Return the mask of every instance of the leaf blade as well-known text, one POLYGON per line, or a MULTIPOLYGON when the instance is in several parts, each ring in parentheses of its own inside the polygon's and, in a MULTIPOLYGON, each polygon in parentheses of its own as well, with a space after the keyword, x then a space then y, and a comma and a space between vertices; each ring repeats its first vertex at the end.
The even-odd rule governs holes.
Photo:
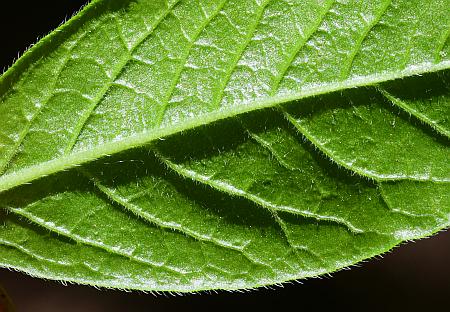
POLYGON ((30 274, 99 286, 164 291, 191 291, 256 287, 331 272, 381 253, 403 241, 424 237, 449 226, 448 142, 436 132, 445 134, 447 121, 440 116, 449 104, 445 78, 449 68, 447 0, 438 2, 401 1, 361 2, 213 1, 96 1, 91 4, 57 44, 46 43, 26 54, 31 66, 14 67, 0 79, 1 100, 0 111, 1 156, 0 201, 2 222, 0 230, 2 266, 24 270, 30 274), (414 93, 401 92, 415 85, 410 79, 397 79, 425 73, 430 89, 414 93), (396 129, 401 149, 390 146, 394 141, 385 119, 400 120, 396 129), (390 151, 391 159, 403 161, 400 166, 376 155, 376 151, 390 151), (260 108, 277 107, 290 113, 286 122, 277 110, 252 112, 260 108), (343 130, 329 133, 335 119, 345 120, 343 130), (366 133, 376 134, 374 144, 363 140, 366 133), (362 114, 357 112, 357 101, 368 107, 362 114), (316 117, 324 122, 298 125, 316 117), (312 102, 315 106, 305 119, 304 112, 312 102), (53 82, 43 82, 47 74, 54 73, 53 82), (323 139, 338 143, 327 149, 323 139), (363 120, 352 124, 351 114, 363 120), (372 127, 370 121, 377 121, 382 127, 372 127), (383 89, 387 100, 375 91, 383 89), (325 151, 327 160, 314 148, 325 151), (414 116, 405 118, 405 110, 414 116))
MULTIPOLYGON (((111 154, 126 149, 141 145, 152 141, 160 137, 164 137, 168 135, 192 128, 204 124, 212 122, 216 120, 225 118, 256 109, 264 107, 273 106, 282 103, 309 96, 323 93, 327 93, 331 91, 344 89, 359 86, 381 82, 388 80, 425 72, 443 69, 449 67, 449 61, 445 55, 440 58, 438 62, 434 64, 429 61, 424 61, 428 56, 428 60, 435 59, 430 50, 430 47, 434 46, 434 37, 429 38, 426 36, 421 38, 422 42, 433 43, 431 46, 422 44, 417 44, 417 57, 412 64, 408 65, 408 61, 405 68, 392 67, 396 70, 384 72, 383 66, 387 66, 382 63, 375 73, 365 72, 362 77, 358 74, 354 74, 350 79, 340 81, 333 77, 333 72, 329 70, 325 72, 331 77, 327 78, 326 76, 322 77, 319 84, 313 80, 303 82, 300 86, 294 86, 290 83, 291 87, 280 87, 280 94, 268 96, 258 96, 253 99, 248 99, 244 101, 240 100, 234 103, 235 100, 225 100, 225 107, 231 106, 230 110, 224 109, 217 111, 206 112, 204 115, 198 115, 199 102, 193 101, 191 107, 186 105, 186 109, 182 114, 189 115, 191 111, 195 111, 196 116, 194 119, 186 118, 178 120, 174 123, 169 122, 167 125, 160 128, 156 125, 147 130, 142 129, 142 124, 139 124, 139 119, 131 122, 131 128, 127 130, 127 126, 120 120, 124 120, 119 115, 114 117, 112 108, 106 111, 111 116, 107 118, 114 118, 107 121, 102 121, 101 117, 97 122, 96 126, 92 125, 93 129, 98 133, 93 136, 84 130, 85 135, 81 134, 81 136, 78 140, 78 148, 76 148, 76 152, 69 155, 64 155, 64 151, 70 150, 72 145, 76 145, 79 129, 86 127, 89 128, 90 126, 83 126, 87 120, 89 115, 91 116, 89 107, 93 108, 98 105, 105 106, 105 105, 97 103, 96 99, 101 99, 106 92, 112 96, 111 94, 114 93, 110 88, 111 82, 107 83, 102 82, 98 89, 99 91, 93 93, 90 91, 83 91, 84 87, 68 82, 67 87, 60 87, 61 90, 71 90, 76 93, 79 92, 86 97, 94 99, 92 104, 86 104, 87 107, 84 113, 76 112, 73 115, 75 119, 78 119, 77 126, 73 129, 57 134, 59 130, 55 132, 50 136, 47 135, 39 129, 52 126, 43 121, 43 125, 39 126, 39 124, 32 127, 33 131, 38 133, 31 140, 30 147, 27 149, 26 145, 20 144, 20 140, 15 142, 14 146, 21 145, 20 155, 16 155, 15 158, 9 171, 0 178, 0 189, 4 190, 13 186, 33 179, 46 174, 50 174, 69 167, 78 165, 85 162, 93 160, 107 154, 111 154), (45 146, 46 154, 45 156, 42 152, 38 155, 32 151, 37 140, 44 142, 50 142, 45 146), (102 133, 102 129, 105 125, 113 123, 117 125, 122 125, 124 128, 118 132, 114 132, 112 128, 108 126, 102 133), (28 177, 17 182, 16 171, 20 171, 20 175, 28 177), (62 142, 67 142, 69 142, 67 146, 66 143, 61 146, 62 142), (79 143, 88 140, 84 143, 79 143), (81 116, 77 117, 79 113, 81 116), (68 135, 70 139, 67 138, 68 135)), ((125 13, 115 8, 109 8, 110 11, 94 20, 93 26, 88 23, 86 27, 92 31, 102 34, 106 31, 106 35, 109 33, 113 41, 123 41, 124 31, 122 30, 121 35, 117 35, 117 27, 116 23, 118 18, 122 18, 122 28, 126 28, 127 32, 132 34, 128 40, 131 50, 137 49, 153 40, 152 34, 155 27, 157 31, 158 29, 157 25, 161 23, 170 27, 172 19, 165 17, 168 14, 182 14, 179 16, 186 16, 196 9, 194 4, 189 2, 180 4, 179 5, 175 2, 166 3, 163 1, 155 3, 151 5, 145 1, 141 1, 136 3, 134 7, 125 13), (143 17, 144 15, 148 17, 145 18, 155 23, 146 26, 146 31, 139 33, 138 28, 140 25, 137 21, 135 26, 130 26, 130 21, 134 21, 143 17), (115 22, 111 22, 109 18, 112 18, 115 22), (95 23, 100 23, 99 26, 95 23), (150 14, 148 16, 144 14, 150 14)), ((275 14, 283 9, 284 3, 275 2, 270 4, 267 8, 261 7, 261 13, 264 9, 265 14, 263 17, 264 24, 262 21, 258 26, 254 37, 252 37, 251 26, 247 25, 246 22, 241 22, 249 28, 248 36, 253 39, 250 46, 243 52, 241 62, 246 62, 243 60, 255 54, 252 51, 258 47, 263 48, 265 47, 258 42, 257 36, 264 34, 265 31, 263 26, 269 21, 271 17, 270 14, 275 14)), ((340 12, 344 17, 347 13, 346 12, 353 9, 352 5, 344 5, 328 2, 321 10, 326 13, 325 20, 321 23, 322 27, 333 27, 328 31, 338 36, 343 36, 347 34, 342 32, 339 27, 342 22, 344 26, 346 22, 341 20, 330 13, 335 11, 340 12), (337 25, 333 26, 333 22, 337 25)), ((430 11, 420 21, 421 25, 428 23, 428 21, 433 20, 432 25, 436 29, 436 33, 433 32, 432 36, 443 34, 442 37, 445 38, 446 23, 449 21, 442 15, 445 10, 440 10, 440 5, 445 5, 445 3, 433 4, 427 2, 427 6, 430 6, 430 11), (438 23, 434 22, 434 20, 440 21, 438 23), (436 13, 433 17, 429 16, 436 13), (435 17, 440 15, 439 19, 435 17)), ((118 65, 111 67, 116 69, 108 69, 110 72, 110 78, 104 78, 112 81, 117 80, 121 85, 120 81, 126 82, 125 85, 131 85, 134 91, 136 83, 126 81, 126 79, 133 79, 132 76, 128 77, 123 71, 126 71, 132 73, 132 69, 129 64, 132 53, 127 51, 118 53, 118 55, 124 54, 124 62, 118 62, 118 65), (116 79, 114 77, 117 75, 121 76, 116 79)), ((400 5, 393 8, 386 6, 387 2, 382 3, 383 6, 379 12, 387 10, 387 14, 384 14, 386 21, 381 18, 377 25, 379 25, 387 22, 399 14, 402 16, 411 13, 411 10, 420 10, 412 3, 404 1, 400 5), (405 5, 405 11, 399 8, 405 5)), ((403 31, 402 28, 406 26, 404 25, 393 27, 393 34, 383 30, 382 27, 369 27, 369 30, 363 27, 359 30, 364 38, 370 33, 372 38, 378 36, 373 33, 381 34, 387 38, 393 38, 403 31)), ((219 21, 229 18, 227 14, 235 18, 236 3, 232 2, 226 4, 217 15, 212 14, 211 22, 219 23, 219 21)), ((91 64, 87 56, 85 62, 80 64, 72 62, 73 69, 67 68, 63 70, 68 71, 67 75, 75 71, 75 68, 84 69, 84 73, 98 73, 99 71, 97 61, 91 64)), ((237 88, 244 83, 254 84, 253 88, 262 88, 258 87, 264 79, 255 80, 254 78, 247 81, 243 80, 238 76, 246 73, 234 72, 232 80, 228 86, 229 90, 233 90, 232 84, 237 83, 237 88)), ((372 13, 380 10, 377 6, 382 4, 370 4, 370 6, 366 8, 361 8, 361 14, 373 14, 372 24, 369 23, 369 26, 373 26, 374 21, 378 20, 379 13, 372 13)), ((59 129, 64 125, 72 127, 71 122, 67 123, 67 115, 62 115, 58 116, 53 109, 52 116, 53 120, 59 122, 57 123, 53 122, 53 126, 59 129)), ((214 42, 214 37, 221 34, 210 36, 208 35, 206 29, 208 30, 214 28, 215 24, 210 23, 209 27, 199 32, 199 36, 196 42, 214 42)), ((320 9, 314 7, 312 3, 307 3, 302 6, 296 7, 294 12, 308 12, 311 14, 319 14, 320 9)), ((306 30, 305 40, 313 46, 315 46, 314 42, 317 41, 322 40, 323 34, 319 33, 307 32, 306 30), (313 36, 311 39, 308 35, 313 36)), ((315 17, 305 22, 304 20, 295 20, 295 16, 289 16, 300 28, 300 35, 304 30, 300 27, 305 27, 308 29, 307 23, 317 23, 315 17)), ((330 52, 324 50, 322 53, 320 48, 319 51, 319 56, 323 54, 322 58, 334 59, 333 62, 339 62, 340 56, 335 57, 331 56, 330 52)), ((11 108, 9 107, 7 97, 2 100, 4 111, 1 112, 5 115, 5 120, 9 118, 7 110, 11 108)), ((290 55, 297 55, 295 58, 299 60, 308 55, 308 53, 316 53, 315 51, 309 52, 307 49, 302 51, 300 56, 295 53, 290 55)), ((180 68, 183 72, 182 76, 185 76, 188 71, 181 61, 177 67, 179 72, 180 68)), ((58 106, 65 105, 57 102, 67 103, 68 99, 62 99, 54 101, 53 106, 59 107, 58 106)), ((120 8, 127 7, 127 0, 114 5, 120 8)), ((205 58, 208 49, 195 56, 199 59, 205 58)), ((177 112, 180 107, 174 107, 175 111, 175 114, 168 112, 168 115, 172 118, 182 111, 177 112)), ((197 73, 201 76, 186 81, 205 79, 208 75, 197 73)), ((166 34, 167 32, 165 28, 159 30, 163 36, 165 35, 169 38, 175 35, 166 34)), ((92 43, 86 43, 86 46, 92 46, 95 36, 91 34, 87 40, 93 40, 92 43)), ((80 54, 83 58, 83 49, 81 52, 77 52, 78 47, 74 43, 75 55, 80 54)), ((286 42, 286 47, 290 47, 297 42, 292 40, 286 42)), ((98 6, 109 6, 102 1, 98 1, 94 3, 98 6)), ((80 103, 86 102, 86 98, 77 96, 77 101, 82 102, 80 103)), ((296 72, 293 72, 288 74, 290 80, 298 78, 294 78, 296 72)), ((100 61, 106 64, 112 64, 115 62, 104 59, 100 61)), ((277 21, 276 26, 285 25, 287 21, 277 21)), ((216 74, 220 75, 213 79, 207 79, 210 81, 223 81, 218 78, 222 74, 216 74)), ((122 93, 119 92, 119 96, 127 100, 127 95, 121 91, 122 93)), ((225 33, 226 36, 235 36, 235 34, 229 30, 230 33, 225 33)), ((355 39, 361 42, 371 41, 368 39, 356 39, 357 35, 355 39)), ((399 55, 400 51, 409 51, 404 49, 398 49, 395 55, 399 55)), ((162 54, 156 57, 160 58, 168 53, 162 50, 162 54)), ((83 79, 91 80, 95 83, 95 79, 88 76, 83 79)), ((105 51, 96 52, 99 55, 106 55, 105 51)), ((236 68, 231 61, 229 69, 233 69, 236 68)), ((134 101, 136 100, 136 96, 134 94, 129 100, 134 101)), ((203 83, 203 88, 213 88, 204 83, 203 83)), ((235 97, 227 91, 230 94, 224 97, 226 98, 235 97)), ((273 26, 268 28, 270 32, 276 28, 273 26)), ((146 101, 146 100, 138 96, 138 101, 146 101)), ((25 122, 26 125, 25 129, 32 126, 25 122)), ((229 48, 232 46, 228 43, 224 46, 229 48)), ((181 30, 177 30, 175 31, 182 34, 182 27, 181 30)), ((38 96, 34 101, 38 102, 40 101, 38 96)), ((171 100, 162 100, 163 104, 171 100)), ((122 44, 120 43, 115 45, 119 48, 122 44)), ((71 51, 64 52, 70 56, 71 51)), ((231 24, 235 29, 238 25, 231 24)), ((354 58, 353 54, 357 55, 353 52, 350 59, 354 58)), ((115 53, 110 53, 110 57, 115 55, 115 53)), ((148 120, 148 117, 142 117, 144 120, 148 120)), ((243 43, 247 42, 244 37, 243 37, 243 43)), ((337 45, 334 49, 341 49, 337 45)), ((109 50, 110 45, 104 47, 109 50)), ((391 64, 389 60, 386 60, 387 64, 391 64)), ((221 4, 218 2, 213 2, 213 4, 221 4)), ((392 48, 399 46, 394 44, 392 48)), ((71 97, 76 96, 72 92, 71 97)), ((153 103, 153 111, 156 106, 153 103)), ((127 114, 133 114, 130 110, 127 114)), ((296 47, 294 47, 294 52, 296 52, 296 47)), ((358 56, 359 60, 363 56, 358 56)), ((72 77, 77 77, 73 73, 72 77)), ((48 92, 52 95, 52 90, 48 92)), ((4 128, 1 133, 6 131, 4 128)), ((254 19, 250 18, 248 19, 251 21, 254 19)), ((240 54, 236 52, 237 57, 240 54)), ((357 25, 356 21, 352 22, 357 25)), ((241 4, 245 6, 249 4, 241 4)), ((364 66, 360 68, 368 68, 364 66)), ((144 90, 152 90, 148 88, 144 90)), ((9 153, 1 153, 5 155, 9 153)), ((14 91, 14 86, 11 87, 14 91)), ((174 28, 173 26, 169 31, 174 28)), ((353 5, 357 7, 355 3, 353 5)), ((191 53, 190 57, 193 57, 191 53)), ((319 64, 317 62, 312 63, 319 64)), ((263 76, 267 76, 265 73, 263 76)), ((225 81, 227 80, 225 75, 225 81)), ((100 113, 101 115, 106 113, 100 113)), ((125 122, 130 122, 129 120, 125 122)))

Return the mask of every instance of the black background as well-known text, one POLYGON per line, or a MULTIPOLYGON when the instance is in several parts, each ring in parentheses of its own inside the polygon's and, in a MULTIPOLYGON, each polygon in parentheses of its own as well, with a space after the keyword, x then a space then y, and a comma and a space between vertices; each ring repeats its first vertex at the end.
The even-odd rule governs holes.
MULTIPOLYGON (((98 290, 91 287, 75 285, 65 286, 57 282, 34 279, 23 274, 0 269, 0 282, 9 294, 19 311, 176 311, 223 310, 255 308, 261 310, 320 310, 325 309, 355 311, 419 311, 448 310, 450 305, 450 230, 431 238, 404 245, 385 255, 383 259, 373 259, 349 270, 338 272, 329 277, 307 280, 300 283, 287 284, 282 288, 262 289, 244 293, 206 293, 173 297, 135 292, 128 293, 114 290, 98 290)), ((53 1, 0 1, 0 68, 7 68, 28 46, 53 29, 79 9, 87 1, 73 0, 53 1)))

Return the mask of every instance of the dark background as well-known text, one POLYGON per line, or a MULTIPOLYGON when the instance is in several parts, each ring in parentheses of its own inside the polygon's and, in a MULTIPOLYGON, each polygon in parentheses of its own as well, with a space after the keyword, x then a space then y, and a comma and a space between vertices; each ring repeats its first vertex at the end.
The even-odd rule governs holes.
MULTIPOLYGON (((302 283, 286 284, 284 288, 262 289, 244 293, 233 293, 221 292, 213 294, 206 293, 173 297, 133 292, 129 293, 111 290, 98 290, 92 287, 73 285, 65 286, 57 282, 34 279, 23 274, 0 269, 0 284, 4 287, 19 311, 75 311, 183 311, 249 309, 286 310, 335 309, 351 311, 428 311, 449 309, 450 281, 450 230, 431 238, 404 245, 385 255, 383 259, 373 259, 349 270, 336 273, 331 277, 307 280, 302 283)), ((53 29, 79 9, 87 1, 75 0, 66 0, 52 1, 0 1, 0 69, 7 68, 28 46, 53 29)))

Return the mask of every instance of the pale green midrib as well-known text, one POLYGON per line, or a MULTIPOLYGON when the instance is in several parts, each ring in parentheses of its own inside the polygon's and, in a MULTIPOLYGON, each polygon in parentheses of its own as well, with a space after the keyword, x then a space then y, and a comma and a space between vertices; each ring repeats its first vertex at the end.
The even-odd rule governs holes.
MULTIPOLYGON (((75 126, 75 130, 66 147, 65 147, 63 155, 67 155, 72 151, 83 128, 91 115, 92 111, 100 104, 101 100, 128 63, 131 60, 133 52, 151 35, 158 26, 181 0, 177 0, 165 10, 162 13, 138 41, 130 48, 126 45, 127 52, 124 57, 114 69, 109 81, 103 87, 91 101, 92 102, 90 106, 82 115, 75 126)), ((52 95, 51 93, 44 101, 40 108, 34 113, 31 119, 25 126, 21 132, 18 140, 14 145, 4 163, 0 165, 0 174, 3 174, 7 170, 10 165, 12 160, 17 153, 21 144, 22 144, 29 132, 31 126, 34 119, 38 117, 41 112, 45 107, 52 95)), ((52 86, 50 89, 57 83, 59 74, 60 74, 68 60, 70 60, 70 52, 77 46, 78 40, 80 40, 90 32, 84 31, 66 53, 67 55, 65 56, 61 66, 58 70, 52 86)))
POLYGON ((427 116, 416 110, 407 103, 396 97, 390 93, 386 90, 379 86, 377 86, 377 90, 393 104, 398 107, 412 115, 435 130, 436 132, 444 136, 450 140, 450 130, 447 129, 434 121, 427 116))
MULTIPOLYGON (((401 71, 378 73, 370 75, 357 77, 339 82, 334 82, 310 86, 304 90, 297 92, 280 94, 272 97, 267 97, 237 106, 229 107, 204 114, 197 120, 189 119, 184 122, 180 122, 172 126, 146 131, 135 135, 94 147, 88 150, 77 151, 59 158, 21 169, 11 173, 5 174, 0 177, 0 192, 4 191, 23 184, 28 183, 38 178, 64 170, 92 161, 101 157, 113 154, 136 147, 142 146, 158 139, 213 122, 255 110, 270 107, 316 95, 324 94, 351 88, 366 86, 400 78, 448 69, 450 68, 450 59, 437 64, 423 63, 419 65, 412 65, 401 71)), ((383 180, 383 177, 379 177, 378 180, 383 180)))

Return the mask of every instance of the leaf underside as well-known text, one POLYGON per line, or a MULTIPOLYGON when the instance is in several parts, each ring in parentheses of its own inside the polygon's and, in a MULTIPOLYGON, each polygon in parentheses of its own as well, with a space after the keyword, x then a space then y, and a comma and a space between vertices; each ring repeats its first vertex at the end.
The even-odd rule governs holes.
POLYGON ((450 226, 450 164, 449 160, 450 110, 450 1, 372 1, 212 0, 206 1, 96 0, 30 50, 0 78, 0 258, 0 265, 40 277, 105 287, 159 291, 186 291, 251 288, 329 273, 387 251, 403 241, 421 238, 450 226))

